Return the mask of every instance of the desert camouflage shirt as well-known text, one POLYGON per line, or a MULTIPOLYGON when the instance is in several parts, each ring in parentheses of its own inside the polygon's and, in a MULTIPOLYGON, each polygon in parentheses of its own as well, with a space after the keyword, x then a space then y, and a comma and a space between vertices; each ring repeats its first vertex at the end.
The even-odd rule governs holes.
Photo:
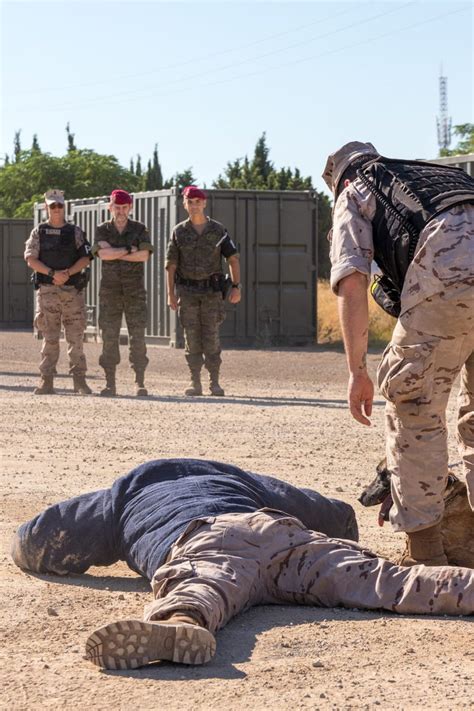
MULTIPOLYGON (((444 291, 446 298, 451 293, 457 301, 461 298, 472 300, 474 288, 474 205, 466 203, 452 207, 430 220, 420 234, 416 253, 407 271, 401 297, 401 315, 418 304, 444 291)), ((361 181, 356 179, 340 194, 334 209, 330 254, 332 264, 330 281, 332 290, 337 293, 339 283, 343 278, 356 271, 366 274, 369 284, 374 253, 371 223, 375 215, 376 205, 375 197, 361 181)))
POLYGON ((201 235, 196 231, 190 219, 184 221, 176 225, 173 231, 168 245, 166 261, 166 267, 173 264, 177 266, 177 272, 182 278, 199 280, 206 279, 212 274, 222 272, 222 257, 227 259, 238 254, 237 248, 222 224, 208 217, 208 221, 201 235))

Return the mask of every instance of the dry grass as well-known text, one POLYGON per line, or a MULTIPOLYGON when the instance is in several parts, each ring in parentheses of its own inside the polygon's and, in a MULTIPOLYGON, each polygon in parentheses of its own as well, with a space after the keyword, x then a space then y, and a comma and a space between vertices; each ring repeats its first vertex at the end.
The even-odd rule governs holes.
MULTIPOLYGON (((331 291, 328 280, 322 280, 318 282, 318 313, 317 317, 318 325, 318 343, 325 343, 332 344, 342 342, 342 336, 338 318, 337 305, 337 298, 331 291)), ((395 324, 395 319, 388 315, 377 305, 373 299, 369 296, 369 345, 374 346, 383 346, 388 342, 395 324)))

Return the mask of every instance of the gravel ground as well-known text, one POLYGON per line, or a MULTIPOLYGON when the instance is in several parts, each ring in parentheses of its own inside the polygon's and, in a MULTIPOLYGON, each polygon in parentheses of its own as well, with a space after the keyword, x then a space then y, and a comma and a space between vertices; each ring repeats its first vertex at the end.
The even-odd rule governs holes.
MULTIPOLYGON (((37 381, 40 344, 28 332, 8 332, 1 334, 0 395, 2 399, 2 455, 1 592, 3 709, 53 709, 85 704, 94 709, 292 709, 460 709, 473 707, 473 618, 415 617, 293 606, 259 607, 239 616, 217 635, 218 652, 209 665, 194 668, 161 663, 133 672, 101 672, 83 659, 84 640, 94 628, 114 619, 140 615, 150 597, 149 584, 120 563, 107 569, 93 568, 86 575, 64 578, 25 575, 9 558, 10 539, 18 525, 52 502, 109 485, 115 478, 148 459, 179 456, 219 459, 256 472, 276 475, 296 485, 310 486, 354 504, 359 519, 361 543, 388 557, 395 557, 403 548, 403 537, 378 527, 376 511, 361 507, 356 499, 383 454, 383 403, 379 397, 375 402, 372 428, 363 428, 351 420, 345 405, 345 361, 341 351, 318 348, 306 350, 225 351, 222 372, 225 398, 186 399, 182 393, 188 381, 183 352, 151 346, 147 383, 152 397, 135 399, 132 373, 128 366, 125 347, 118 375, 119 397, 112 400, 74 395, 63 353, 59 364, 56 396, 32 396, 37 381)), ((91 388, 97 393, 104 381, 98 364, 99 344, 86 343, 91 388)), ((369 355, 369 366, 374 371, 379 354, 369 355)), ((457 461, 457 453, 451 441, 451 461, 457 461)), ((453 423, 453 398, 448 419, 453 423)))

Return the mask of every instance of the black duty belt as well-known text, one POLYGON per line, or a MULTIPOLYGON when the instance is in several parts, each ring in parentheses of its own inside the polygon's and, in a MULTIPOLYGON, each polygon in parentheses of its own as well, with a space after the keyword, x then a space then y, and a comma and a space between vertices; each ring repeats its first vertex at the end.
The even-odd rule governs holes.
POLYGON ((201 289, 207 289, 212 288, 212 283, 211 279, 196 280, 192 279, 187 279, 177 275, 176 279, 178 284, 184 286, 196 288, 201 289))

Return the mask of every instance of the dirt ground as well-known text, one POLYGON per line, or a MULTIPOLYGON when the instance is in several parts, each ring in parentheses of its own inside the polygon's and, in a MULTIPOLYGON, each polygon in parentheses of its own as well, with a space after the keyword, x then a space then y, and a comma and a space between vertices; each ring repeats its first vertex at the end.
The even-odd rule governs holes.
MULTIPOLYGON (((2 414, 1 618, 3 643, 1 647, 2 709, 50 709, 82 705, 95 709, 315 709, 450 709, 473 708, 474 630, 472 618, 421 617, 368 613, 352 610, 286 606, 261 606, 239 616, 217 635, 218 653, 208 665, 194 668, 162 663, 132 672, 102 672, 83 659, 84 642, 93 628, 115 619, 139 616, 150 597, 149 584, 122 565, 91 569, 86 575, 64 578, 26 575, 9 558, 10 539, 17 526, 53 502, 110 485, 115 478, 148 459, 167 457, 194 457, 219 459, 256 472, 274 474, 296 485, 309 486, 353 504, 359 520, 361 543, 390 558, 401 552, 403 537, 377 525, 376 509, 364 509, 355 499, 371 477, 384 448, 382 399, 376 398, 372 428, 364 428, 351 420, 345 405, 345 361, 341 351, 318 349, 307 350, 225 351, 222 373, 226 397, 189 399, 181 395, 188 381, 183 352, 151 346, 147 384, 152 394, 147 400, 134 398, 133 380, 124 346, 119 373, 119 398, 111 400, 73 395, 63 353, 60 360, 57 396, 32 396, 38 378, 39 344, 30 333, 7 333, 1 335, 0 391, 2 414)), ((87 343, 91 387, 97 393, 104 382, 98 364, 99 344, 87 343)), ((370 368, 374 371, 379 353, 369 355, 370 368)), ((451 462, 459 460, 451 440, 451 462)), ((453 421, 454 397, 449 411, 453 421)))

